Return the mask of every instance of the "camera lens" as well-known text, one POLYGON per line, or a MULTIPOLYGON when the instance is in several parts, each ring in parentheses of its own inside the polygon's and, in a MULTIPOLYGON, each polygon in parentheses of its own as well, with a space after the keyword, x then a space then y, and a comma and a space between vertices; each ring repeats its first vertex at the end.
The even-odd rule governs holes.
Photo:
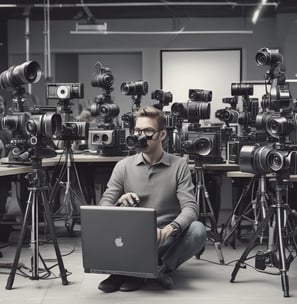
POLYGON ((111 104, 105 103, 100 105, 100 112, 101 116, 106 117, 115 117, 119 114, 120 110, 118 105, 116 104, 111 104))
POLYGON ((258 66, 277 65, 283 62, 283 57, 279 52, 279 50, 275 49, 261 48, 257 53, 255 59, 258 66))
POLYGON ((234 96, 249 96, 253 95, 253 85, 249 84, 237 83, 232 83, 231 88, 231 95, 234 96))
POLYGON ((146 95, 148 91, 148 83, 145 81, 132 81, 128 82, 122 83, 120 89, 121 89, 121 93, 125 95, 146 95))
POLYGON ((39 81, 41 77, 41 69, 39 64, 35 61, 29 61, 19 65, 10 67, 9 69, 1 73, 0 78, 0 87, 5 90, 10 87, 11 88, 15 88, 24 84, 33 83, 35 83, 39 81))
POLYGON ((277 172, 281 170, 284 167, 285 161, 284 155, 277 151, 274 151, 270 153, 267 161, 268 165, 271 169, 272 171, 277 172))
POLYGON ((210 117, 210 103, 198 102, 192 102, 188 103, 188 113, 187 118, 189 121, 190 122, 197 122, 201 119, 209 119, 210 117))
POLYGON ((204 156, 209 156, 214 150, 216 143, 216 135, 214 134, 202 134, 202 132, 199 136, 195 135, 195 138, 184 141, 181 145, 183 151, 188 154, 204 156))
POLYGON ((68 86, 62 85, 57 88, 57 97, 60 99, 66 99, 70 98, 70 87, 68 86))

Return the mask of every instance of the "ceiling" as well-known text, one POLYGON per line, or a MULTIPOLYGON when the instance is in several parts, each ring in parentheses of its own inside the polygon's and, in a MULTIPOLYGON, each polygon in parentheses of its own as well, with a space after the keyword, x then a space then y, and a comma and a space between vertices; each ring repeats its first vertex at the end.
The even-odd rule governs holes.
MULTIPOLYGON (((140 1, 130 0, 132 1, 124 1, 120 0, 114 1, 101 1, 85 0, 67 1, 57 0, 31 1, 25 0, 23 1, 0 1, 0 20, 15 19, 22 19, 26 16, 30 16, 31 20, 44 20, 45 5, 49 2, 49 11, 51 20, 63 20, 61 19, 76 20, 84 19, 90 21, 97 19, 136 18, 167 18, 190 17, 246 17, 250 19, 260 0, 232 1, 221 0, 213 1, 166 1, 162 0, 140 1)), ((297 13, 297 0, 268 0, 266 5, 261 12, 261 16, 272 17, 279 13, 297 13)))

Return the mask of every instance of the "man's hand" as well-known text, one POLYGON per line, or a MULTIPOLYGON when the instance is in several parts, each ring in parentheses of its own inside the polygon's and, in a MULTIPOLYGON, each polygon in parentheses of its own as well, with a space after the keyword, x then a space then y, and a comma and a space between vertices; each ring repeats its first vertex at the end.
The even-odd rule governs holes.
POLYGON ((171 225, 167 225, 161 229, 159 228, 157 228, 157 238, 158 246, 160 247, 165 241, 173 232, 174 230, 172 226, 171 225))
POLYGON ((139 196, 135 193, 130 192, 122 195, 119 199, 117 203, 119 205, 128 206, 132 206, 140 202, 140 200, 139 196))

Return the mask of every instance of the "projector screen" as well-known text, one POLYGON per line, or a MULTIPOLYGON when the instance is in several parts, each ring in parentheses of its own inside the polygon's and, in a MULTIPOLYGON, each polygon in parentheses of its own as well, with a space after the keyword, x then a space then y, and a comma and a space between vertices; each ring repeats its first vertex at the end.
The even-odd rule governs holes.
MULTIPOLYGON (((216 110, 224 108, 230 105, 222 103, 222 99, 226 97, 231 97, 231 84, 240 82, 242 78, 241 71, 242 52, 241 49, 227 49, 225 50, 161 50, 161 88, 166 92, 170 91, 173 95, 173 102, 188 102, 188 89, 203 89, 212 91, 211 114, 210 121, 216 123, 220 121, 215 118, 216 110)), ((170 106, 166 109, 169 110, 170 106)))

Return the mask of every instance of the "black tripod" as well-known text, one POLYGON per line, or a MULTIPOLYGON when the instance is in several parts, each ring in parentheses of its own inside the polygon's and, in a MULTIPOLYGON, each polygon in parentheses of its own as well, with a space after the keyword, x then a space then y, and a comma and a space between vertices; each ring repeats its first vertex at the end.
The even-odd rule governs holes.
MULTIPOLYGON (((228 219, 224 228, 222 232, 223 238, 222 243, 226 246, 229 240, 235 233, 239 228, 243 220, 245 220, 251 223, 253 227, 254 231, 256 231, 260 222, 265 218, 269 203, 271 200, 267 192, 267 179, 265 173, 260 175, 255 175, 243 189, 238 201, 235 206, 231 215, 228 219), (246 203, 247 197, 251 190, 252 197, 249 203, 244 207, 246 203), (252 196, 255 191, 255 187, 257 187, 255 197, 252 196)), ((233 238, 233 246, 235 249, 235 238, 233 238)), ((261 241, 262 243, 263 234, 261 237, 261 241)))
POLYGON ((38 209, 40 200, 44 209, 45 218, 55 250, 63 286, 68 284, 67 277, 57 240, 55 235, 54 226, 47 200, 46 199, 46 193, 45 190, 49 189, 46 185, 45 174, 41 164, 41 157, 36 149, 32 158, 32 172, 27 175, 29 184, 28 188, 29 192, 26 209, 20 235, 13 264, 7 282, 6 289, 8 290, 12 289, 12 287, 17 269, 23 243, 29 219, 30 211, 32 215, 31 236, 32 258, 32 272, 31 279, 36 280, 40 279, 39 272, 39 258, 45 267, 45 263, 40 254, 39 250, 38 209))
POLYGON ((195 158, 195 164, 194 169, 196 181, 195 191, 196 195, 196 200, 199 206, 200 210, 199 215, 199 219, 205 224, 207 228, 210 228, 208 235, 211 240, 213 240, 216 249, 220 264, 224 264, 224 258, 222 252, 220 236, 217 229, 217 225, 212 206, 210 200, 208 192, 206 188, 204 175, 201 161, 199 158, 195 158))
POLYGON ((52 189, 49 200, 51 205, 53 205, 54 200, 57 194, 59 194, 58 190, 60 187, 64 188, 64 193, 63 202, 61 206, 54 212, 54 219, 65 219, 65 226, 68 232, 71 233, 76 222, 78 222, 80 218, 80 213, 79 206, 76 206, 75 199, 77 199, 80 205, 85 205, 86 201, 81 185, 74 159, 72 148, 72 141, 66 139, 65 143, 65 147, 63 152, 60 158, 64 161, 60 171, 52 189), (72 187, 72 183, 78 186, 78 192, 72 187), (74 172, 74 178, 73 180, 71 172, 74 172), (63 181, 64 177, 67 178, 63 181), (62 159, 64 155, 65 159, 62 159))
POLYGON ((281 276, 282 289, 285 297, 289 297, 289 282, 287 272, 291 263, 294 258, 291 252, 288 255, 289 247, 290 245, 297 255, 297 248, 296 231, 295 226, 292 221, 292 216, 297 217, 290 209, 287 202, 284 202, 282 196, 284 189, 286 192, 286 197, 288 193, 288 181, 283 175, 276 175, 276 182, 274 186, 275 192, 275 197, 272 204, 269 207, 265 218, 259 225, 257 229, 245 250, 236 264, 231 276, 231 282, 234 282, 237 273, 244 262, 247 258, 251 250, 253 249, 258 238, 269 225, 269 245, 268 251, 270 258, 270 262, 275 267, 279 269, 279 273, 281 276))

